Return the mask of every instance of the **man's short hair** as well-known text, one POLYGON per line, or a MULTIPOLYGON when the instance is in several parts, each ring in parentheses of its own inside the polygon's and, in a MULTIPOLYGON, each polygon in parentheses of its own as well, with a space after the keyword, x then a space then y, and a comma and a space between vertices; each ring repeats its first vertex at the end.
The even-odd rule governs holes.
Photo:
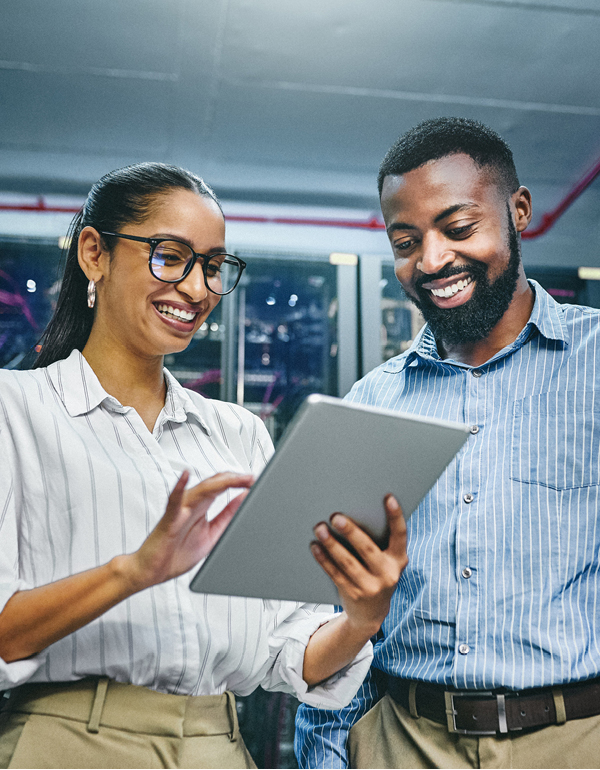
POLYGON ((488 167, 495 173, 499 185, 507 195, 514 193, 520 186, 515 167, 512 153, 506 142, 494 131, 480 122, 471 119, 452 117, 441 117, 424 121, 400 137, 386 154, 380 166, 378 177, 378 189, 381 197, 384 178, 389 175, 402 175, 430 161, 458 153, 463 153, 471 157, 481 168, 488 167))

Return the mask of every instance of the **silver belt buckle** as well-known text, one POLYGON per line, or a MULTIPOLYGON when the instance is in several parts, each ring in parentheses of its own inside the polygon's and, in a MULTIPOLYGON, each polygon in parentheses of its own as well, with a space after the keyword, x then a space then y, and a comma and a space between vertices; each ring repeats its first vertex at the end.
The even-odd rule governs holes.
POLYGON ((447 728, 450 733, 454 733, 466 735, 495 735, 498 733, 508 733, 508 729, 506 717, 505 694, 495 694, 490 691, 466 691, 445 691, 445 709, 447 720, 447 728), (456 728, 456 717, 457 713, 455 707, 454 700, 461 697, 468 697, 472 699, 483 698, 495 698, 497 707, 499 728, 498 731, 487 731, 456 728))

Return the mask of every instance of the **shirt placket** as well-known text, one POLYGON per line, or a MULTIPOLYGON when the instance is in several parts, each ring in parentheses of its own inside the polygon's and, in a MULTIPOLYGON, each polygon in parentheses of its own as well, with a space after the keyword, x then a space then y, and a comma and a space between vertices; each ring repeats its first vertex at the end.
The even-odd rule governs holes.
MULTIPOLYGON (((197 636, 194 632, 197 620, 189 598, 188 579, 184 576, 161 584, 152 589, 163 598, 160 602, 163 615, 161 619, 162 627, 168 629, 169 657, 171 661, 169 666, 162 665, 160 687, 176 694, 189 691, 196 681, 200 654, 197 636), (163 617, 166 611, 170 617, 163 617)), ((165 500, 177 482, 178 477, 159 441, 165 423, 169 418, 164 412, 158 417, 163 425, 158 425, 153 434, 148 431, 140 416, 134 409, 111 404, 110 411, 114 412, 113 419, 118 419, 121 438, 127 445, 127 450, 136 456, 138 465, 144 474, 148 494, 152 500, 165 500)), ((164 513, 164 509, 157 510, 153 505, 155 521, 151 524, 153 528, 164 513)))
POLYGON ((481 476, 485 469, 482 459, 484 437, 486 428, 485 411, 487 384, 490 374, 487 368, 473 368, 464 371, 464 403, 463 421, 471 427, 467 447, 459 462, 459 481, 456 504, 458 511, 455 538, 455 556, 454 565, 457 590, 456 628, 453 670, 453 682, 458 688, 476 687, 477 663, 479 653, 478 624, 481 601, 480 591, 485 576, 481 574, 479 543, 483 534, 480 530, 486 501, 481 498, 482 481, 481 476))

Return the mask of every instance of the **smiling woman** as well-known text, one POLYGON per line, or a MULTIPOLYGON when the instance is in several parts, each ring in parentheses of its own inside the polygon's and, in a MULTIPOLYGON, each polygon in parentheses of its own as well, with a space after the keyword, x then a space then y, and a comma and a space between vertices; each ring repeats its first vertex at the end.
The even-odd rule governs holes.
POLYGON ((321 525, 314 557, 338 585, 346 610, 334 618, 332 608, 190 593, 190 573, 211 550, 274 449, 262 421, 239 406, 208 400, 182 387, 163 366, 164 355, 184 350, 221 298, 235 287, 246 264, 225 251, 225 224, 217 198, 202 180, 189 172, 161 164, 142 164, 111 172, 93 186, 83 209, 74 219, 58 307, 45 333, 35 371, 0 371, 0 655, 0 690, 12 690, 0 723, 0 767, 253 767, 239 732, 232 690, 244 696, 258 687, 289 692, 310 705, 339 708, 351 700, 368 669, 372 653, 369 639, 379 628, 406 560, 405 527, 397 503, 387 500, 391 547, 384 553, 346 518, 336 516, 335 523, 361 555, 361 564, 321 525))

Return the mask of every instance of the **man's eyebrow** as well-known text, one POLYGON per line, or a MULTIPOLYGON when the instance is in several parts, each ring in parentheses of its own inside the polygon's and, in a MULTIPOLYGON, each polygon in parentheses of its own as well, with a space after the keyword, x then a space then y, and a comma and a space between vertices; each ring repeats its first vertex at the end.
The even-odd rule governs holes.
MULTIPOLYGON (((473 202, 466 202, 452 205, 441 212, 434 218, 434 223, 437 223, 447 217, 459 211, 469 209, 478 208, 477 204, 473 202)), ((404 230, 417 230, 417 227, 405 222, 394 222, 387 227, 386 231, 389 236, 395 231, 404 230)))
POLYGON ((470 203, 462 203, 456 204, 445 209, 434 218, 434 223, 437 223, 443 219, 459 211, 466 209, 476 208, 477 204, 469 202, 470 203))
POLYGON ((413 225, 407 223, 401 222, 395 222, 385 229, 389 236, 394 232, 398 230, 416 230, 417 228, 413 225))

